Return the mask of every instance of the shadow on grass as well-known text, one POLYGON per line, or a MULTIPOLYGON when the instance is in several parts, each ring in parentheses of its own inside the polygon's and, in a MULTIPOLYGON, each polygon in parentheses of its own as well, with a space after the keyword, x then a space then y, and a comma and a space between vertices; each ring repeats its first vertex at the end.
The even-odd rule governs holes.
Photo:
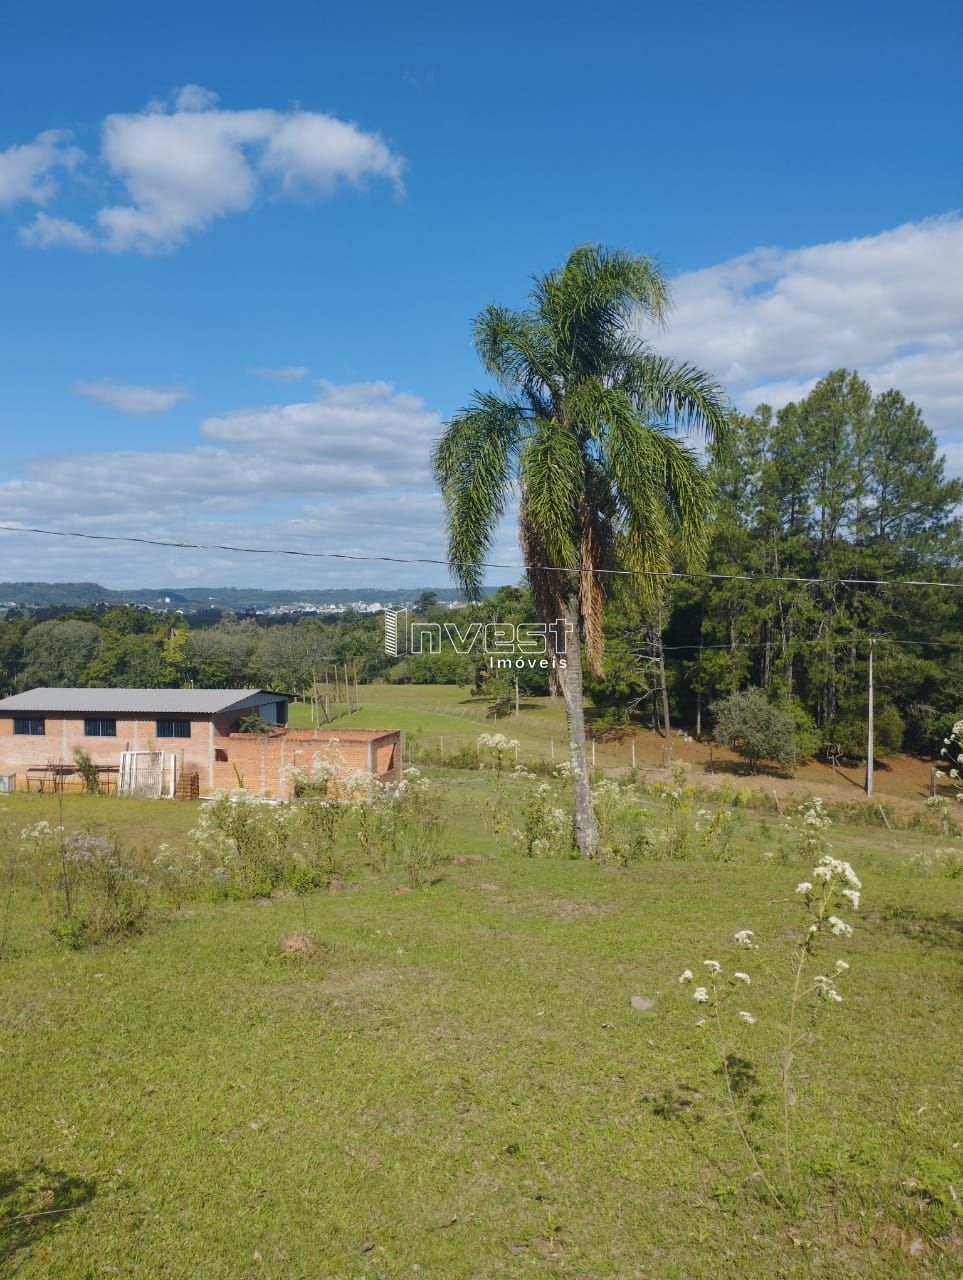
POLYGON ((876 919, 894 928, 904 935, 931 947, 944 947, 956 950, 963 949, 963 916, 948 912, 929 915, 901 905, 877 915, 876 919))
POLYGON ((745 1104, 747 1118, 754 1122, 761 1118, 766 1098, 759 1081, 755 1066, 752 1061, 730 1052, 726 1057, 725 1066, 720 1065, 713 1073, 722 1080, 728 1072, 729 1085, 734 1096, 745 1104))
POLYGON ((94 1180, 71 1175, 61 1170, 52 1170, 41 1163, 25 1170, 9 1169, 0 1171, 0 1265, 7 1263, 42 1238, 56 1230, 67 1215, 86 1206, 96 1194, 96 1184, 94 1180))
POLYGON ((712 761, 700 761, 694 767, 699 769, 704 774, 746 778, 765 778, 790 781, 795 780, 795 775, 792 771, 766 761, 759 761, 754 769, 748 762, 714 758, 712 761))
POLYGON ((699 1089, 684 1082, 667 1086, 657 1092, 649 1092, 642 1095, 644 1101, 648 1103, 654 1115, 664 1120, 680 1120, 690 1123, 700 1123, 705 1119, 704 1110, 705 1097, 699 1089))

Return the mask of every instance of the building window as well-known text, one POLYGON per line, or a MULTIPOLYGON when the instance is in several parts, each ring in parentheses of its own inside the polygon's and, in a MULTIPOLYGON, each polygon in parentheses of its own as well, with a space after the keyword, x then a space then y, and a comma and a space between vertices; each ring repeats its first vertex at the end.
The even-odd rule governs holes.
POLYGON ((13 732, 17 735, 28 735, 41 736, 45 735, 45 721, 43 718, 23 717, 15 717, 13 723, 13 732))
POLYGON ((161 738, 191 738, 191 721, 186 719, 157 719, 156 724, 156 737, 161 738))
POLYGON ((116 718, 84 718, 84 735, 90 737, 116 737, 116 718))

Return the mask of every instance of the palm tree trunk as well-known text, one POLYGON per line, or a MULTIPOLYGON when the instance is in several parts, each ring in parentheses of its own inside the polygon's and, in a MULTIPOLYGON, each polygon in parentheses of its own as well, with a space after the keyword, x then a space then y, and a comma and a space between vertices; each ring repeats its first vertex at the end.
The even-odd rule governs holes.
POLYGON ((598 833, 593 811, 587 760, 578 611, 576 603, 570 601, 566 606, 566 620, 570 625, 567 641, 567 667, 559 672, 568 725, 570 761, 574 797, 575 839, 580 854, 588 859, 594 856, 598 846, 598 833))
POLYGON ((663 729, 663 737, 668 741, 671 736, 670 712, 666 673, 665 654, 661 628, 661 613, 658 624, 659 628, 655 635, 657 646, 659 679, 661 684, 661 694, 663 729))

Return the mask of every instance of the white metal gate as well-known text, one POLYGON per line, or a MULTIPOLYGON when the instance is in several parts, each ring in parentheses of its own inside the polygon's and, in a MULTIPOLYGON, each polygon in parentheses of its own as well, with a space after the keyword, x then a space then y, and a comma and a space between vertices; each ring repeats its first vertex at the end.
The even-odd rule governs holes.
POLYGON ((150 798, 169 797, 174 795, 176 780, 176 754, 157 751, 140 750, 121 752, 120 769, 118 780, 118 794, 123 795, 150 798))

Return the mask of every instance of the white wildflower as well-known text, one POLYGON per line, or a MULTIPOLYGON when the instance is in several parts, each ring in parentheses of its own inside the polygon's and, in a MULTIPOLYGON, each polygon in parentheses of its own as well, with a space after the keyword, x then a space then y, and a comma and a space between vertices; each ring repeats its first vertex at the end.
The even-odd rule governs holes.
POLYGON ((749 975, 743 972, 736 972, 732 975, 734 979, 748 985, 751 983, 751 979, 749 975))
POLYGON ((683 984, 686 983, 691 982, 693 978, 693 973, 690 969, 686 969, 679 977, 678 981, 683 984))
POLYGON ((831 1000, 838 1003, 842 1003, 842 997, 837 990, 835 984, 832 979, 824 975, 818 975, 813 979, 814 989, 819 997, 831 1000))
POLYGON ((839 958, 835 963, 835 968, 837 973, 842 973, 847 971, 850 969, 850 965, 845 961, 839 958))
POLYGON ((833 935, 838 936, 851 936, 853 931, 851 926, 837 916, 829 916, 827 922, 833 935))
POLYGON ((820 860, 819 864, 814 870, 814 876, 827 882, 835 878, 844 882, 853 890, 860 890, 862 886, 851 865, 847 862, 826 854, 820 860))
POLYGON ((703 1004, 708 1003, 708 990, 704 987, 696 987, 693 993, 693 998, 695 1002, 703 1004))
POLYGON ((858 910, 860 902, 860 892, 857 890, 848 888, 842 890, 842 896, 848 899, 851 903, 854 910, 858 910))
POLYGON ((795 893, 800 894, 807 894, 811 892, 813 886, 811 882, 807 881, 801 881, 796 887, 795 893))
POLYGON ((739 1011, 739 1018, 749 1025, 755 1024, 756 1018, 750 1013, 746 1011, 739 1011))
POLYGON ((848 862, 842 862, 842 874, 850 887, 856 890, 860 890, 862 886, 860 881, 857 877, 851 866, 848 862))
POLYGON ((752 948, 754 944, 753 940, 755 935, 752 930, 744 929, 737 932, 734 936, 734 940, 740 947, 747 948, 752 948))
POLYGON ((717 974, 721 972, 721 966, 716 960, 707 960, 702 963, 714 974, 717 974))

